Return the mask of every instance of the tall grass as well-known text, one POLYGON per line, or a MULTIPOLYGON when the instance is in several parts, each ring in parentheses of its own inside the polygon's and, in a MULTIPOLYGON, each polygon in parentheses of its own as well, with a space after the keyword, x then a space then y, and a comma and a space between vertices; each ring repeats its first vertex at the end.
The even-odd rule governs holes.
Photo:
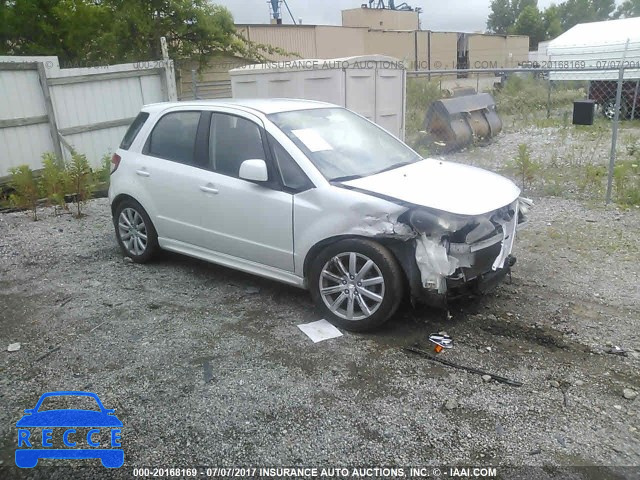
POLYGON ((427 109, 432 102, 444 97, 440 89, 439 82, 431 81, 423 77, 413 77, 407 79, 406 137, 410 141, 415 139, 419 131, 423 130, 423 125, 427 109))

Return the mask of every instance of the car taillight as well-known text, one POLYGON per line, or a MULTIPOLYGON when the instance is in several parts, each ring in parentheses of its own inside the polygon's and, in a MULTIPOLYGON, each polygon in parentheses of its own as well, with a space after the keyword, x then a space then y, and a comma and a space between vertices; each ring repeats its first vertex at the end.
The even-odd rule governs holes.
POLYGON ((112 165, 110 174, 113 174, 117 169, 118 168, 121 161, 121 157, 117 154, 114 154, 112 157, 111 161, 112 165))

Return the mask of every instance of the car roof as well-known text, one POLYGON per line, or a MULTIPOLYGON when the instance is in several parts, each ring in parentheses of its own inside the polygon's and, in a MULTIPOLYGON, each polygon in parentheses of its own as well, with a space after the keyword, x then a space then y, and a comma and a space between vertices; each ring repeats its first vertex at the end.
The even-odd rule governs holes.
POLYGON ((337 105, 324 102, 309 100, 285 98, 253 98, 239 99, 225 98, 227 99, 205 100, 193 100, 177 102, 165 102, 147 105, 142 108, 143 111, 153 113, 175 107, 194 107, 198 108, 217 107, 236 107, 241 110, 258 112, 266 115, 276 113, 299 110, 337 107, 337 105))

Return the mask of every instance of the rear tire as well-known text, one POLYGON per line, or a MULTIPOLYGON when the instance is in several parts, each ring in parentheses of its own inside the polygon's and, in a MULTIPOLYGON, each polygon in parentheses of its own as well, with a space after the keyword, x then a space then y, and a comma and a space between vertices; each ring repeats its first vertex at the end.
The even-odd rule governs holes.
POLYGON ((359 239, 346 239, 327 246, 313 261, 308 276, 308 281, 312 298, 327 320, 339 327, 352 331, 364 331, 373 329, 385 323, 396 311, 403 297, 404 283, 402 270, 392 253, 385 247, 371 240, 359 239))
POLYGON ((115 212, 113 217, 117 240, 124 255, 130 258, 137 263, 145 263, 151 260, 159 249, 157 232, 147 213, 141 205, 136 201, 132 199, 125 199, 117 205, 115 212))

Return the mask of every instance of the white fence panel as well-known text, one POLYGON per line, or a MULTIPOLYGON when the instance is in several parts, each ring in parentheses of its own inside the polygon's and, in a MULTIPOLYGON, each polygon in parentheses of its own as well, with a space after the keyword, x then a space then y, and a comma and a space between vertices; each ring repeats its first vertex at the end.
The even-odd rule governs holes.
POLYGON ((5 64, 0 64, 0 104, 0 177, 8 174, 10 168, 25 164, 33 168, 40 168, 41 164, 40 158, 43 151, 54 151, 54 144, 51 138, 50 128, 45 100, 40 81, 40 76, 35 63, 5 64))
MULTIPOLYGON (((152 70, 140 70, 138 76, 109 79, 103 75, 103 71, 99 70, 93 74, 98 79, 72 83, 57 83, 71 80, 69 76, 52 79, 51 90, 53 104, 56 111, 59 131, 68 143, 78 151, 87 155, 94 165, 103 155, 115 151, 128 126, 138 113, 141 105, 164 101, 160 71, 152 70)), ((70 155, 69 151, 65 149, 65 156, 68 160, 70 155)))
POLYGON ((60 69, 58 60, 54 57, 0 57, 0 166, 0 179, 9 174, 10 167, 26 164, 34 169, 41 168, 41 155, 46 152, 53 152, 69 161, 71 149, 86 155, 92 166, 99 167, 101 158, 117 148, 128 126, 144 104, 177 100, 175 85, 171 84, 173 61, 146 62, 99 67, 60 69))

